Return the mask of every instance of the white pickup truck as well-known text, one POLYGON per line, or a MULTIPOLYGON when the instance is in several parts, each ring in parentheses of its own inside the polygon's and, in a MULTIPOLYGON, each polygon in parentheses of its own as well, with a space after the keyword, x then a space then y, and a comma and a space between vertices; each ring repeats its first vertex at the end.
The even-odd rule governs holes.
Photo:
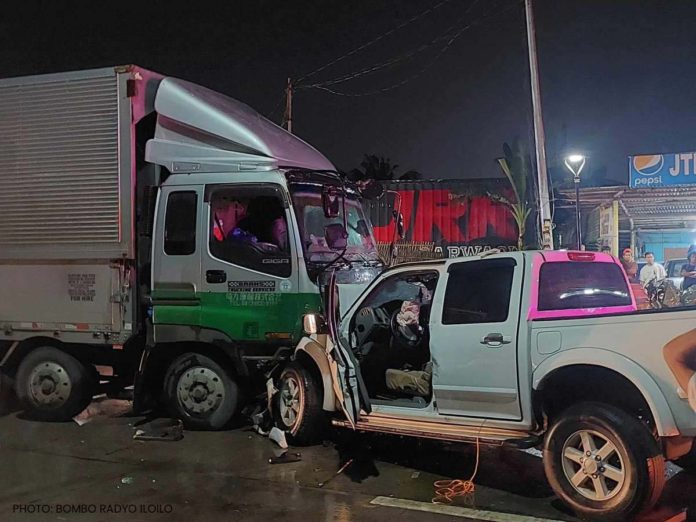
POLYGON ((305 315, 306 336, 297 346, 293 362, 281 373, 276 396, 276 422, 299 444, 315 440, 330 419, 334 426, 449 441, 529 447, 542 446, 545 472, 554 492, 582 518, 624 521, 649 508, 657 500, 664 485, 664 461, 680 459, 685 466, 693 462, 692 440, 696 435, 696 417, 663 356, 663 347, 676 335, 696 327, 696 310, 638 313, 625 274, 614 257, 596 252, 502 252, 483 256, 403 265, 384 271, 340 318, 336 284, 329 284, 325 297, 326 317, 305 315))

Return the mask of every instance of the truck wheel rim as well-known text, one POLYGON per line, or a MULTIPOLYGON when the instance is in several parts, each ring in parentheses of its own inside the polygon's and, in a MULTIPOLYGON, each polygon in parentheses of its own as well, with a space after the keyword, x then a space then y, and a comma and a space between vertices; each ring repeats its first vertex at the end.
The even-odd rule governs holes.
POLYGON ((39 363, 31 372, 29 378, 29 391, 34 402, 44 408, 57 408, 63 405, 67 401, 70 396, 72 388, 72 383, 69 375, 65 368, 59 364, 51 361, 39 363))
POLYGON ((586 498, 595 501, 605 501, 610 499, 620 492, 626 480, 626 469, 624 461, 616 445, 603 435, 595 431, 587 430, 574 432, 566 441, 562 450, 562 465, 566 478, 575 490, 586 498))
POLYGON ((195 366, 188 369, 180 376, 177 387, 177 397, 180 403, 190 414, 199 415, 203 415, 208 414, 216 410, 224 400, 225 394, 224 386, 221 377, 213 370, 209 368, 195 366))
POLYGON ((302 391, 298 380, 293 376, 286 376, 283 381, 280 392, 280 413, 283 423, 289 428, 293 428, 298 418, 300 417, 302 397, 302 391))

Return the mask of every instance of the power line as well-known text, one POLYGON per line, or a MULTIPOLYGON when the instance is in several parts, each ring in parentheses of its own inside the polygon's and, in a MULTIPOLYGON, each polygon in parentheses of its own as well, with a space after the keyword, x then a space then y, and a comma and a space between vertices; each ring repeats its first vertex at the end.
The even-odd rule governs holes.
POLYGON ((379 62, 361 70, 328 80, 305 86, 300 86, 303 88, 320 87, 324 87, 347 81, 375 72, 413 57, 418 54, 428 49, 440 41, 447 40, 450 34, 459 24, 473 8, 477 4, 479 0, 474 0, 459 19, 434 39, 410 51, 392 58, 383 62, 379 62))
POLYGON ((392 29, 378 36, 372 40, 364 44, 327 63, 320 67, 299 78, 296 82, 297 84, 307 78, 308 78, 345 59, 374 44, 410 24, 432 12, 438 9, 442 6, 452 1, 453 0, 442 0, 435 5, 425 10, 392 29))
POLYGON ((451 46, 464 32, 474 26, 479 25, 485 21, 498 15, 502 15, 518 5, 519 1, 506 8, 496 13, 492 13, 486 16, 480 18, 466 25, 455 33, 440 50, 436 56, 432 60, 416 73, 392 85, 371 91, 359 93, 350 93, 334 90, 322 84, 316 84, 304 87, 318 89, 332 94, 347 97, 362 97, 385 93, 400 87, 419 77, 429 69, 451 46))

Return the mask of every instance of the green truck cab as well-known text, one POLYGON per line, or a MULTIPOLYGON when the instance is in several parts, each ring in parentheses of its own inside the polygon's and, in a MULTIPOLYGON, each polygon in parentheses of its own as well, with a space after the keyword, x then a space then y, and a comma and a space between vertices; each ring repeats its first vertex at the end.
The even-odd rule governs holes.
POLYGON ((0 155, 14 158, 0 169, 0 184, 6 188, 0 223, 0 370, 4 379, 11 380, 24 409, 38 419, 65 420, 79 413, 99 390, 113 393, 134 384, 135 409, 141 410, 161 401, 190 428, 218 429, 228 424, 241 405, 241 396, 254 392, 266 373, 289 357, 302 334, 302 315, 320 309, 320 291, 328 269, 343 275, 341 281, 354 296, 382 270, 371 226, 360 205, 361 193, 338 176, 333 165, 317 150, 238 101, 195 84, 131 66, 0 80, 0 132, 12 138, 0 143, 0 155))

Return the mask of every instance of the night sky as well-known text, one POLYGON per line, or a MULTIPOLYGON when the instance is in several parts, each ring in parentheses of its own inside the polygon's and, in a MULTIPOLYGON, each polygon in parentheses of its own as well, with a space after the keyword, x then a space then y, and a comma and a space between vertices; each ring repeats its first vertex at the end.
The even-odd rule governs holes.
MULTIPOLYGON (((416 168, 427 178, 464 178, 500 176, 493 159, 501 154, 503 142, 519 139, 531 145, 531 106, 523 4, 521 0, 448 0, 379 0, 362 1, 300 0, 95 2, 22 0, 5 2, 0 27, 0 76, 6 77, 131 63, 196 82, 242 100, 279 123, 282 112, 281 100, 287 77, 299 78, 406 22, 432 5, 438 8, 362 50, 301 81, 295 96, 295 132, 327 155, 338 167, 347 170, 358 166, 364 153, 383 155, 400 165, 400 172, 416 168), (311 86, 345 76, 400 56, 398 63, 359 78, 328 86, 344 94, 362 94, 403 83, 399 88, 365 96, 334 95, 311 86)), ((628 154, 689 151, 695 150, 696 95, 693 57, 696 51, 696 1, 535 0, 549 167, 555 176, 566 176, 557 166, 564 153, 575 149, 589 154, 588 168, 594 183, 626 183, 628 154)))

